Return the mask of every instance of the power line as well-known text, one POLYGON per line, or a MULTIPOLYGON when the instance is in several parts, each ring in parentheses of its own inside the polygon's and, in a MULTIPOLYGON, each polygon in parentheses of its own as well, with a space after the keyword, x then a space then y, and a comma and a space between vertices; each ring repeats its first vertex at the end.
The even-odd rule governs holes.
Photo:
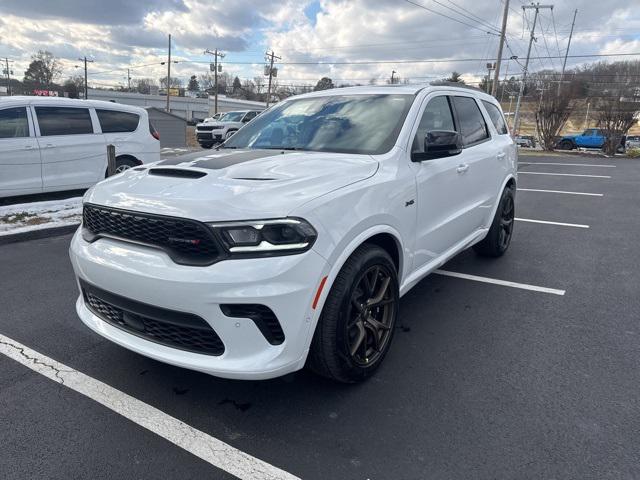
POLYGON ((481 28, 450 16, 432 9, 421 4, 414 2, 411 0, 403 0, 406 2, 415 6, 423 9, 430 12, 441 16, 447 18, 456 22, 477 30, 486 31, 481 28))

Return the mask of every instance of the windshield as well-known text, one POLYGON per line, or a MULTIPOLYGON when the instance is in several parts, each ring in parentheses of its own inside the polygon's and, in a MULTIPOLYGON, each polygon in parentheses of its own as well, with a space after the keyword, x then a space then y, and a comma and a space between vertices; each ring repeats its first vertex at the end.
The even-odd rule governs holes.
POLYGON ((394 144, 415 96, 404 94, 373 94, 371 95, 339 95, 297 99, 284 102, 261 115, 243 128, 224 144, 225 148, 285 149, 364 154, 379 154, 388 152, 394 144))
POLYGON ((220 121, 227 122, 240 122, 246 113, 247 112, 228 112, 223 115, 220 119, 220 121))

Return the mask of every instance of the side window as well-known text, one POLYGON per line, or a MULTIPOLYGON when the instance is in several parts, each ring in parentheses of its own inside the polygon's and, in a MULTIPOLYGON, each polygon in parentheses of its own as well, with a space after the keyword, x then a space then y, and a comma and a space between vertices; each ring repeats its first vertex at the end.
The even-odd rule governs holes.
POLYGON ((53 107, 35 107, 36 114, 40 130, 41 136, 67 135, 80 134, 90 134, 94 133, 89 110, 85 108, 53 107))
POLYGON ((487 111, 492 122, 496 129, 499 134, 508 134, 508 130, 503 116, 501 112, 496 105, 486 101, 482 101, 487 111))
POLYGON ((452 98, 456 113, 456 117, 459 122, 459 130, 462 135, 464 145, 467 146, 477 143, 489 137, 487 126, 479 108, 474 98, 470 97, 454 96, 452 98))
POLYGON ((428 131, 439 130, 443 130, 454 131, 455 129, 453 118, 447 97, 445 96, 438 96, 429 101, 424 111, 421 119, 418 128, 412 147, 412 152, 424 152, 424 140, 428 131))
POLYGON ((243 119, 243 122, 246 123, 253 119, 256 115, 256 112, 251 111, 253 112, 248 112, 243 119))
POLYGON ((0 110, 0 139, 11 138, 29 137, 29 129, 27 113, 25 107, 17 107, 0 110))
POLYGON ((137 129, 140 119, 139 115, 133 113, 114 110, 108 110, 96 109, 96 113, 98 117, 101 127, 103 133, 109 133, 132 132, 137 129))

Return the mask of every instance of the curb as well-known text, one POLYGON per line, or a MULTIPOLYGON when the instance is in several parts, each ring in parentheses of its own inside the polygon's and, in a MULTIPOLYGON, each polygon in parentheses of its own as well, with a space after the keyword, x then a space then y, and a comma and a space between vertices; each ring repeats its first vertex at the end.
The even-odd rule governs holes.
POLYGON ((35 230, 13 234, 4 235, 0 236, 0 245, 39 239, 60 236, 70 234, 76 231, 80 223, 76 224, 35 230))

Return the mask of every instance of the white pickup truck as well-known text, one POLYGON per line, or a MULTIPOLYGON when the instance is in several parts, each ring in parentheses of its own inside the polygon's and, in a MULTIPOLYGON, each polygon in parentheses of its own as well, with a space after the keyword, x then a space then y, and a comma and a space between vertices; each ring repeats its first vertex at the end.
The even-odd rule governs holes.
POLYGON ((196 125, 196 135, 198 143, 204 148, 212 148, 213 145, 223 142, 232 135, 244 125, 250 121, 258 115, 261 111, 249 110, 233 111, 224 113, 219 119, 210 121, 205 121, 196 125))

